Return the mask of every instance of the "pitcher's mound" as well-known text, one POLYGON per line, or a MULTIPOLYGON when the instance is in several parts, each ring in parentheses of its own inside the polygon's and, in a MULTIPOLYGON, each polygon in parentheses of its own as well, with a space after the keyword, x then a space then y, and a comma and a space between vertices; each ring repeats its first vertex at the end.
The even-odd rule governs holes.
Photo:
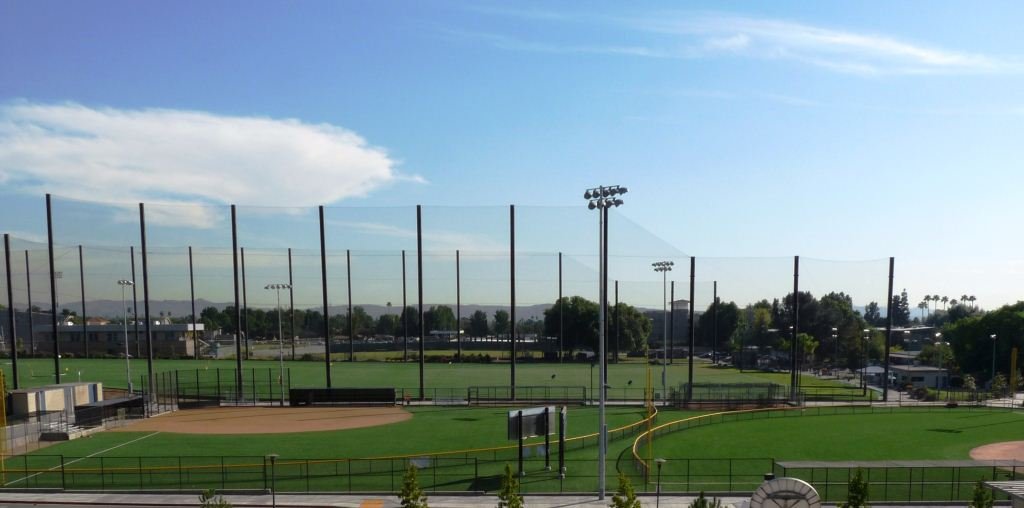
POLYGON ((1010 441, 990 444, 974 448, 970 452, 971 459, 982 460, 1024 460, 1024 441, 1010 441))
POLYGON ((171 413, 138 421, 114 430, 136 432, 155 431, 175 433, 210 434, 244 434, 287 433, 338 430, 377 426, 407 420, 413 415, 399 407, 365 407, 349 408, 327 407, 217 407, 211 408, 181 410, 171 413))

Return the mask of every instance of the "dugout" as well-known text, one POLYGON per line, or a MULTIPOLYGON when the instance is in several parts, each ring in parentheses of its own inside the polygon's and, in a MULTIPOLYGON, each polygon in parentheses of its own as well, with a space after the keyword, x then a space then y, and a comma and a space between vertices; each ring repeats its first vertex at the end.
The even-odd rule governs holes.
POLYGON ((94 427, 102 425, 104 421, 116 418, 129 417, 141 417, 144 413, 144 406, 143 397, 135 394, 127 397, 97 401, 74 407, 75 424, 82 427, 94 427))
POLYGON ((290 388, 289 393, 289 405, 294 406, 319 405, 349 405, 353 406, 396 405, 397 397, 395 388, 290 388))

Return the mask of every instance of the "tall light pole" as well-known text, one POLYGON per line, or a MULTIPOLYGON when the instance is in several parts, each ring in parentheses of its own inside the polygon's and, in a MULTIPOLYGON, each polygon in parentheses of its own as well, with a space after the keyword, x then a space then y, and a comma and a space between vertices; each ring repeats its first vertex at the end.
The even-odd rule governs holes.
POLYGON ((122 291, 122 309, 124 309, 124 341, 125 349, 126 373, 128 393, 132 394, 132 383, 130 371, 130 359, 128 341, 128 326, 127 324, 128 312, 126 304, 126 296, 125 291, 128 286, 134 286, 134 282, 131 280, 122 279, 117 282, 121 287, 122 291))
POLYGON ((283 349, 282 322, 281 317, 282 310, 280 300, 280 294, 281 290, 291 289, 291 284, 272 283, 265 286, 265 290, 275 290, 277 298, 278 335, 279 349, 279 379, 280 401, 280 405, 284 406, 284 389, 283 380, 284 382, 283 349))
POLYGON ((939 370, 936 375, 936 390, 940 390, 940 380, 942 368, 942 364, 943 356, 941 347, 950 345, 948 344, 950 343, 942 341, 942 333, 937 331, 934 335, 935 339, 935 343, 934 343, 937 361, 937 367, 939 370))
POLYGON ((996 372, 995 369, 996 347, 997 334, 991 334, 990 338, 992 341, 992 360, 991 375, 990 379, 994 381, 996 372))
POLYGON ((584 199, 588 201, 588 208, 592 210, 597 209, 599 216, 599 331, 598 335, 600 368, 599 371, 599 429, 598 472, 598 494, 599 500, 604 500, 606 488, 605 467, 607 448, 606 397, 606 359, 605 336, 606 321, 605 311, 607 283, 606 263, 607 253, 607 238, 605 234, 608 208, 622 206, 623 200, 615 196, 627 193, 627 188, 616 185, 586 189, 584 199))
POLYGON ((651 264, 655 271, 663 274, 663 320, 664 322, 662 342, 662 375, 661 377, 663 405, 667 404, 667 389, 666 385, 667 373, 667 369, 666 365, 667 359, 668 323, 667 294, 667 273, 672 270, 673 261, 660 261, 651 264))
POLYGON ((660 508, 661 477, 662 468, 667 459, 661 458, 656 458, 655 461, 657 465, 658 472, 657 479, 656 502, 656 508, 660 508))
POLYGON ((834 345, 834 349, 833 370, 836 374, 838 370, 838 348, 839 350, 838 336, 837 334, 838 330, 835 326, 830 329, 832 333, 831 337, 833 341, 834 345))
POLYGON ((867 328, 863 329, 864 351, 864 357, 863 368, 861 372, 861 376, 862 394, 866 395, 867 387, 867 370, 869 363, 869 354, 870 334, 871 330, 867 328))

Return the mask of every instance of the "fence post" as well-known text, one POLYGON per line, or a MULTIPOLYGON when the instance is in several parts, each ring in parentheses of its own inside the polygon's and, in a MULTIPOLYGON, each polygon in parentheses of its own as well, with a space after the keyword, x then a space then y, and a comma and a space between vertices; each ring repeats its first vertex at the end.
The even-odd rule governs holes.
POLYGON ((139 487, 140 491, 144 489, 144 482, 142 462, 142 458, 140 455, 138 458, 138 465, 139 487))
POLYGON ((179 491, 183 491, 182 474, 182 458, 179 454, 178 459, 178 473, 179 491))
MULTIPOLYGON (((62 453, 60 456, 61 476, 61 480, 62 490, 66 490, 66 484, 65 463, 64 456, 62 453)), ((27 477, 27 458, 26 456, 25 468, 26 472, 27 477)))

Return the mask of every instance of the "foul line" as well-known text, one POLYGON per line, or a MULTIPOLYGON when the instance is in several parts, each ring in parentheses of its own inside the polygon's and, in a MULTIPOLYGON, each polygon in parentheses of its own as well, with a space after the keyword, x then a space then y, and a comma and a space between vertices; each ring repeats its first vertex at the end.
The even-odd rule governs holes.
POLYGON ((60 464, 45 471, 41 471, 28 476, 25 476, 4 484, 5 487, 21 481, 29 479, 47 472, 62 468, 66 466, 113 450, 145 439, 161 433, 162 432, 154 432, 152 433, 114 446, 71 461, 60 464))

